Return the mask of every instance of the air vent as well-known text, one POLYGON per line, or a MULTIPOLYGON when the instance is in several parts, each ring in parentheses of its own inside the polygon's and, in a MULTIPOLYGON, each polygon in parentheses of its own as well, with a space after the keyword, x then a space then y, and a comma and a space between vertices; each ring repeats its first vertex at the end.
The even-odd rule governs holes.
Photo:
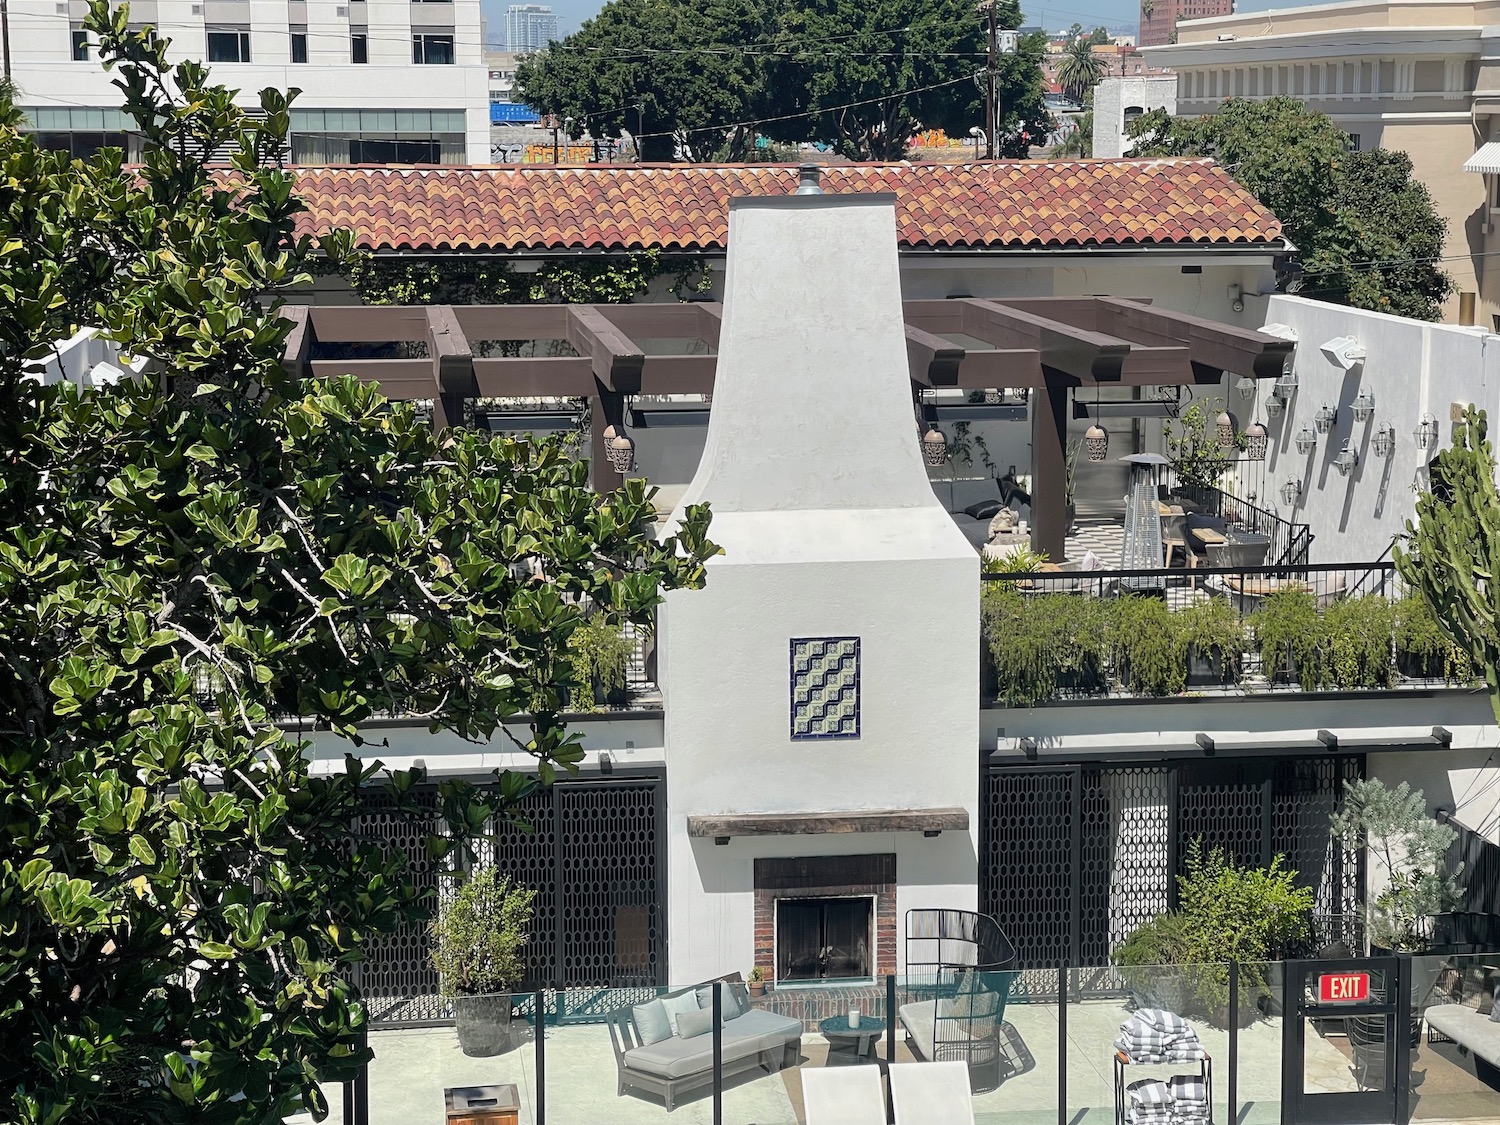
POLYGON ((204 12, 204 6, 201 4, 193 4, 191 7, 191 14, 197 16, 202 16, 204 12))
POLYGON ((341 5, 336 8, 336 13, 337 17, 347 18, 349 14, 349 9, 347 5, 341 5))
POLYGON ((63 15, 69 14, 69 5, 65 2, 56 3, 56 14, 63 15))

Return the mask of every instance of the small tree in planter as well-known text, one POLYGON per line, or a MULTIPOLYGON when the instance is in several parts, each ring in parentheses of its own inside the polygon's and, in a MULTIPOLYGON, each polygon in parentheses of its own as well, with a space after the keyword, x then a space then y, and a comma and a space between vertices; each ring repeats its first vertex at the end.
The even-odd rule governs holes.
POLYGON ((1330 816, 1331 826, 1347 846, 1368 847, 1378 866, 1389 876, 1387 886, 1367 908, 1367 929, 1373 946, 1394 952, 1421 952, 1429 941, 1421 932, 1424 919, 1452 909, 1462 897, 1458 879, 1461 868, 1451 876, 1443 873, 1445 855, 1457 837, 1457 832, 1428 815, 1424 794, 1402 782, 1393 789, 1377 779, 1346 781, 1344 808, 1330 816))
POLYGON ((1425 599, 1419 595, 1409 595, 1396 604, 1395 636, 1398 668, 1402 675, 1414 679, 1441 679, 1451 683, 1470 683, 1476 678, 1469 654, 1453 642, 1441 627, 1425 599))
POLYGON ((477 868, 448 902, 441 906, 432 926, 432 962, 439 973, 442 995, 453 999, 459 1044, 466 1055, 481 1057, 502 1053, 510 1044, 509 1024, 513 989, 521 983, 525 970, 524 951, 528 940, 536 892, 516 885, 491 865, 477 868))

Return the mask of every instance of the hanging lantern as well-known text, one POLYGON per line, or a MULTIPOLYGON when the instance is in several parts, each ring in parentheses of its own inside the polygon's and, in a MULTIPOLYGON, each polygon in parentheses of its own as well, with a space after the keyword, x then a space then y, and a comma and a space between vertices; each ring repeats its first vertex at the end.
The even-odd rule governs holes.
POLYGON ((1375 406, 1375 400, 1372 392, 1367 389, 1362 389, 1351 406, 1351 413, 1356 423, 1364 424, 1372 417, 1375 406))
POLYGON ((1292 478, 1286 481, 1279 490, 1279 494, 1284 504, 1288 506, 1294 506, 1300 498, 1302 493, 1302 486, 1299 480, 1292 478))
POLYGON ((1109 432, 1096 423, 1090 426, 1084 436, 1084 447, 1088 462, 1098 463, 1104 461, 1108 450, 1109 432))
POLYGON ((1004 403, 1005 393, 1003 389, 989 389, 984 392, 984 402, 988 405, 998 405, 1004 403))
POLYGON ((946 463, 948 457, 947 442, 945 435, 933 424, 922 437, 923 456, 926 464, 932 467, 939 467, 946 463))
POLYGON ((1232 453, 1236 447, 1236 439, 1234 419, 1227 411, 1221 411, 1215 419, 1217 442, 1223 452, 1232 453))
POLYGON ((1316 413, 1314 423, 1318 433, 1323 434, 1329 433, 1336 421, 1337 411, 1330 405, 1325 403, 1316 413))
POLYGON ((1423 451, 1428 450, 1437 444, 1439 433, 1439 426, 1435 417, 1430 413, 1424 413, 1414 432, 1414 436, 1417 444, 1423 451))
POLYGON ((627 434, 620 433, 609 442, 608 449, 608 457, 615 470, 622 475, 631 472, 635 467, 635 445, 633 441, 627 434))
POLYGON ((1265 427, 1257 421, 1251 423, 1246 429, 1244 433, 1246 441, 1246 453, 1249 459, 1259 461, 1266 459, 1268 443, 1268 434, 1265 427))
POLYGON ((1283 411, 1286 405, 1285 400, 1274 393, 1267 398, 1266 404, 1266 410, 1268 417, 1273 418, 1279 417, 1283 411))
POLYGON ((1357 452, 1347 440, 1339 453, 1335 456, 1334 463, 1341 475, 1346 476, 1358 465, 1359 459, 1357 452))
POLYGON ((1305 455, 1311 453, 1317 445, 1317 436, 1311 427, 1304 425, 1297 434, 1294 440, 1298 452, 1305 455))
POLYGON ((1252 399, 1255 395, 1257 387, 1257 381, 1253 378, 1249 376, 1243 376, 1236 382, 1236 388, 1241 398, 1248 401, 1252 399))
POLYGON ((1395 430, 1392 425, 1386 424, 1379 427, 1373 439, 1372 444, 1375 455, 1380 458, 1390 457, 1394 451, 1396 439, 1395 430))
POLYGON ((1297 388, 1298 378, 1289 364, 1283 371, 1282 375, 1277 378, 1274 385, 1276 394, 1285 401, 1290 399, 1297 388))

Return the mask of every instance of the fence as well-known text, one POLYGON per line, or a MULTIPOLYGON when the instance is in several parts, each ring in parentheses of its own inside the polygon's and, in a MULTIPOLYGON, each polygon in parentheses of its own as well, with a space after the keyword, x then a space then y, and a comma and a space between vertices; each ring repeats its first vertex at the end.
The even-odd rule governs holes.
POLYGON ((1217 487, 1188 485, 1178 482, 1174 493, 1189 500, 1205 514, 1223 519, 1242 530, 1267 536, 1270 543, 1266 558, 1272 565, 1302 565, 1307 563, 1312 537, 1310 525, 1288 521, 1245 498, 1233 495, 1217 487))

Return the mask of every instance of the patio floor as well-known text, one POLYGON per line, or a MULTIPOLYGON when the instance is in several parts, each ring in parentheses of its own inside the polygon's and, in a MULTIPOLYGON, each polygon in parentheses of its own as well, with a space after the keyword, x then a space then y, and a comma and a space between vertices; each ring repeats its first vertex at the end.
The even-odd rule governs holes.
MULTIPOLYGON (((442 1125, 445 1087, 514 1082, 521 1098, 521 1125, 535 1125, 538 1088, 532 1028, 517 1026, 522 1042, 512 1051, 494 1058, 464 1057, 451 1028, 375 1032, 369 1039, 376 1054, 369 1080, 372 1125, 442 1125)), ((712 1101, 707 1087, 668 1115, 660 1102, 634 1092, 616 1096, 615 1064, 606 1027, 584 1024, 549 1027, 546 1031, 546 1120, 549 1125, 593 1125, 598 1122, 712 1125, 712 1101)), ((1057 1119, 1058 1022, 1056 1004, 1016 1004, 1006 1010, 1005 1038, 1012 1069, 998 1087, 974 1096, 976 1125, 1055 1125, 1057 1119)), ((1113 1119, 1112 1041, 1127 1013, 1119 1001, 1086 1001, 1069 1006, 1067 1057, 1069 1122, 1073 1125, 1105 1125, 1113 1119)), ((1473 1063, 1448 1046, 1423 1043, 1415 1059, 1414 1120, 1500 1123, 1500 1094, 1474 1079, 1473 1063)), ((826 1065, 827 1045, 819 1035, 804 1035, 801 1065, 770 1076, 759 1072, 726 1083, 723 1120, 730 1125, 803 1125, 800 1069, 826 1065)), ((1281 1120, 1281 1020, 1272 1017, 1239 1031, 1238 1125, 1273 1125, 1281 1120)), ((1332 1092, 1353 1089, 1345 1039, 1312 1037, 1308 1043, 1308 1086, 1332 1092)), ((1198 1025, 1199 1034, 1214 1060, 1215 1122, 1227 1123, 1227 1031, 1198 1025)), ((1178 1067, 1132 1068, 1127 1078, 1162 1077, 1185 1068, 1178 1067)), ((331 1089, 331 1121, 342 1121, 342 1091, 331 1089)), ((913 1061, 898 1033, 897 1061, 913 1061)), ((310 1116, 299 1115, 293 1125, 310 1125, 310 1116)))

